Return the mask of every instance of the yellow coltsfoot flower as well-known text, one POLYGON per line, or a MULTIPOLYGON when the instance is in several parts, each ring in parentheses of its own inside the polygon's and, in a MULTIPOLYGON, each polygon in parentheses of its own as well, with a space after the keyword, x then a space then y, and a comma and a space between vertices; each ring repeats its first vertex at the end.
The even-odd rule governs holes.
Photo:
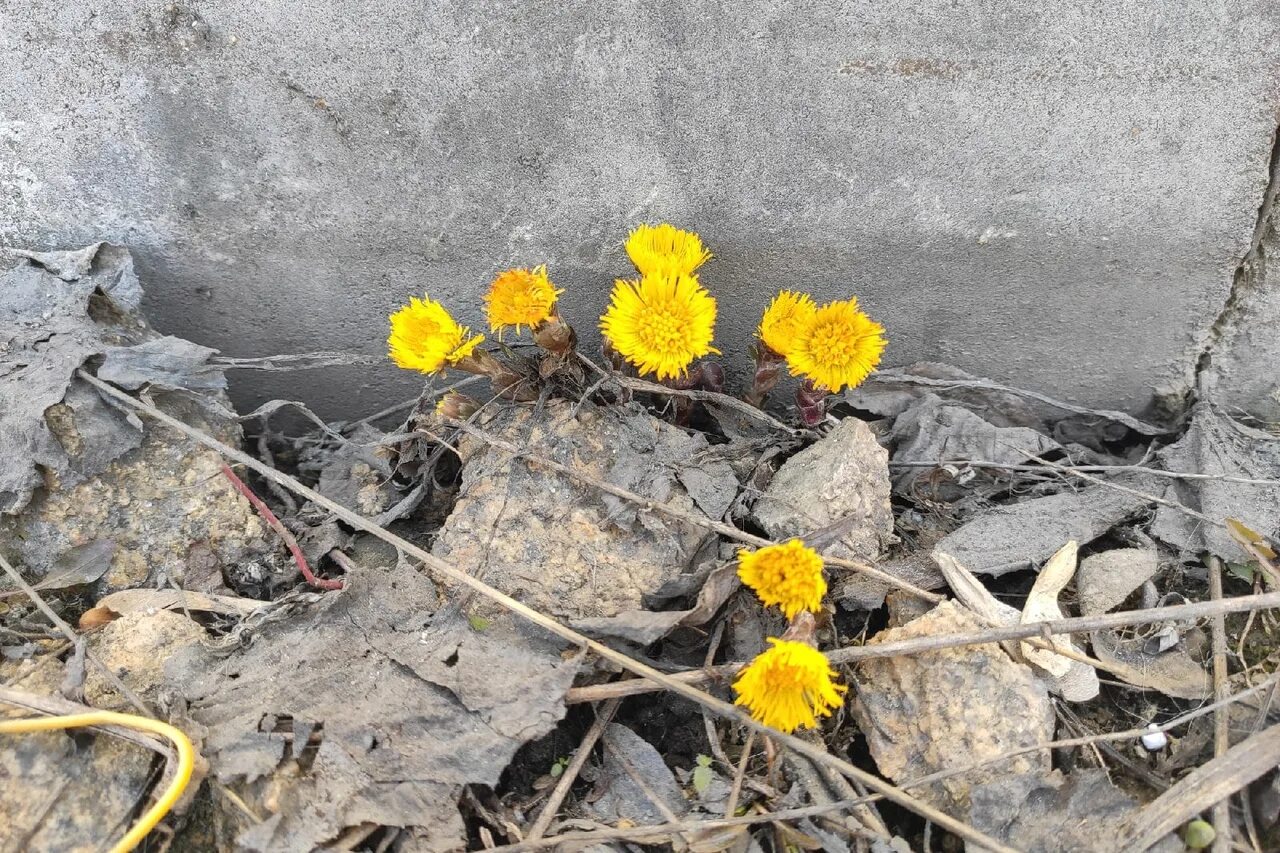
POLYGON ((611 296, 611 304, 601 319, 600 328, 608 344, 643 375, 654 373, 660 381, 683 376, 694 359, 719 351, 712 347, 717 303, 693 275, 647 275, 638 281, 617 280, 611 296))
POLYGON ((813 320, 817 311, 817 306, 812 297, 807 294, 783 290, 777 294, 764 313, 756 334, 763 344, 776 354, 786 356, 792 348, 795 342, 813 320))
POLYGON ((517 268, 502 271, 494 280, 485 296, 486 312, 491 331, 500 333, 513 326, 518 334, 523 326, 533 328, 555 316, 556 297, 564 291, 555 288, 548 278, 545 265, 533 269, 517 268))
POLYGON ((847 688, 833 681, 836 673, 823 653, 806 643, 769 637, 770 648, 759 655, 742 672, 733 685, 737 697, 735 704, 744 706, 757 721, 789 734, 799 727, 813 728, 818 724, 817 718, 829 716, 833 709, 841 705, 847 688))
POLYGON ((641 276, 662 275, 690 275, 711 257, 697 234, 679 229, 666 223, 653 226, 645 224, 637 226, 631 233, 625 245, 628 255, 641 276))
POLYGON ((802 611, 818 612, 828 587, 823 575, 823 561, 818 553, 797 538, 787 542, 768 546, 754 551, 740 550, 738 556, 738 574, 744 585, 752 589, 766 606, 779 606, 789 620, 802 611))
POLYGON ((470 356, 484 339, 483 335, 472 336, 469 329, 457 323, 442 305, 426 296, 423 300, 411 296, 410 303, 390 315, 389 355, 398 366, 428 374, 433 374, 470 356))
POLYGON ((875 369, 887 344, 883 327, 858 309, 856 299, 828 303, 817 309, 812 319, 799 334, 787 354, 788 365, 793 373, 807 378, 818 388, 835 393, 846 387, 856 387, 875 369))

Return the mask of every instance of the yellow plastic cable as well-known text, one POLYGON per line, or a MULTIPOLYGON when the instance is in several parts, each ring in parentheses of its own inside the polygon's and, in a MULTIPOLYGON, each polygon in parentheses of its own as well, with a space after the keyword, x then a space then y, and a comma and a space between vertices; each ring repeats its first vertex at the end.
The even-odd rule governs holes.
POLYGON ((127 853, 135 848, 167 814, 189 784, 194 764, 194 749, 189 739, 178 729, 164 722, 134 715, 107 711, 98 711, 79 714, 28 718, 0 721, 0 734, 18 734, 107 725, 120 726, 161 736, 172 743, 177 752, 178 764, 174 777, 167 788, 154 804, 118 843, 111 848, 111 853, 127 853))

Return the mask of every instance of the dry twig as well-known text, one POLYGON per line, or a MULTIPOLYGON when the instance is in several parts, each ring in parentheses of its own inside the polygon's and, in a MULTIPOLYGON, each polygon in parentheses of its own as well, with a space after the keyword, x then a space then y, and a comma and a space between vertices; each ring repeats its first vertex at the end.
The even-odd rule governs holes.
POLYGON ((557 813, 571 787, 615 713, 621 700, 616 699, 606 701, 599 709, 595 720, 584 736, 582 741, 569 764, 561 774, 545 805, 527 834, 527 839, 534 840, 542 837, 557 813))
POLYGON ((1232 795, 1280 763, 1280 724, 1251 736, 1222 755, 1195 769, 1159 797, 1142 808, 1128 823, 1126 829, 1116 841, 1115 850, 1145 850, 1198 814, 1232 795))
MULTIPOLYGON (((0 553, 0 567, 10 578, 31 600, 36 606, 59 630, 73 646, 78 642, 79 637, 71 626, 60 617, 8 561, 4 556, 0 553)), ((130 702, 138 712, 144 716, 154 718, 154 714, 141 698, 131 689, 91 651, 86 649, 86 657, 107 679, 118 692, 130 702)))
MULTIPOLYGON (((1170 479, 1189 480, 1202 480, 1271 487, 1280 487, 1280 480, 1246 478, 1229 475, 1169 471, 1138 465, 1063 465, 1059 464, 1059 468, 1078 472, 1093 473, 1137 473, 1170 479)), ((939 460, 891 461, 887 464, 891 469, 940 468, 947 466, 958 468, 971 467, 1026 473, 1046 473, 1043 465, 1001 463, 987 460, 939 460)))
MULTIPOLYGON (((1230 613, 1254 611, 1280 607, 1280 591, 1190 604, 1125 611, 1099 615, 995 627, 973 632, 927 636, 898 641, 845 647, 828 652, 827 657, 834 664, 850 663, 858 660, 914 654, 941 649, 1075 633, 1177 620, 1201 619, 1230 613)), ((650 692, 660 689, 645 681, 634 679, 572 689, 565 700, 571 704, 650 692)), ((685 684, 700 684, 728 678, 748 663, 734 662, 710 668, 676 673, 667 677, 685 684)))
MULTIPOLYGON (((1220 702, 1227 696, 1227 647, 1224 616, 1216 614, 1211 621, 1214 695, 1215 701, 1220 702)), ((1212 812, 1212 820, 1215 832, 1212 853, 1230 853, 1232 831, 1229 799, 1225 798, 1214 805, 1212 812)), ((1214 712, 1214 753, 1216 758, 1221 758, 1230 747, 1229 726, 1229 708, 1221 707, 1214 712)), ((1210 596, 1212 600, 1222 600, 1222 562, 1217 556, 1211 555, 1208 560, 1210 596)))
POLYGON ((627 376, 602 368, 593 361, 578 352, 579 359, 597 373, 618 385, 631 390, 660 395, 678 397, 720 405, 768 425, 774 429, 792 435, 810 435, 811 431, 788 426, 760 409, 732 396, 716 392, 693 389, 678 389, 627 376))
POLYGON ((741 709, 693 687, 602 643, 595 641, 492 587, 450 563, 400 537, 277 470, 140 400, 80 368, 76 375, 110 397, 160 422, 199 443, 245 465, 332 512, 350 526, 372 534, 418 560, 434 574, 467 587, 530 622, 573 644, 588 649, 600 657, 714 711, 727 719, 768 735, 786 747, 834 769, 902 807, 913 812, 971 843, 985 847, 997 853, 1013 853, 1012 849, 969 825, 908 794, 886 781, 800 739, 766 727, 741 709))

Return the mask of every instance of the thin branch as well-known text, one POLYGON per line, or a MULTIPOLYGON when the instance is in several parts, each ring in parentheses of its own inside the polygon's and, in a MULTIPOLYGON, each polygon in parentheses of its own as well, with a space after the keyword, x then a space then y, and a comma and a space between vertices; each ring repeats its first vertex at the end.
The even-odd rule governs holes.
POLYGON ((321 351, 309 353, 288 354, 260 357, 234 357, 216 356, 210 359, 210 363, 224 369, 244 369, 270 371, 280 371, 310 369, 324 367, 358 365, 375 365, 385 363, 386 357, 339 351, 321 351))
POLYGON ((580 772, 585 765, 596 743, 600 738, 617 710, 621 700, 615 699, 606 701, 599 709, 595 720, 587 732, 569 764, 561 774, 545 805, 527 834, 527 840, 535 840, 543 837, 580 772))
MULTIPOLYGON (((927 636, 898 641, 845 647, 828 652, 827 657, 834 664, 850 663, 860 660, 914 654, 942 649, 1091 631, 1170 621, 1207 618, 1219 615, 1280 607, 1280 591, 1211 601, 1005 626, 999 626, 972 632, 927 636)), ((646 682, 634 679, 571 689, 565 700, 568 704, 651 692, 657 688, 646 682)), ((698 684, 727 679, 748 663, 734 662, 710 668, 677 673, 668 677, 685 684, 698 684)))
POLYGON ((389 416, 411 410, 422 401, 439 398, 451 391, 455 391, 482 381, 485 377, 477 375, 471 375, 438 390, 429 387, 416 397, 393 405, 349 423, 343 425, 339 431, 343 433, 348 433, 352 432, 361 425, 370 424, 389 416))
POLYGON ((350 526, 374 535, 419 561, 435 575, 465 586, 530 622, 634 674, 650 680, 696 703, 709 708, 728 720, 765 734, 793 750, 833 768, 907 810, 913 812, 971 843, 988 848, 996 853, 1015 853, 1012 849, 962 821, 955 819, 882 779, 799 738, 776 731, 757 721, 742 709, 671 677, 624 653, 592 639, 492 587, 453 564, 390 532, 355 512, 252 457, 171 416, 80 369, 76 375, 107 395, 235 461, 243 464, 330 511, 350 526))
POLYGON ((1015 450, 1042 464, 1071 476, 1140 498, 1145 501, 1168 507, 1215 527, 1226 529, 1226 525, 1222 520, 1217 520, 1177 502, 1097 477, 1074 468, 1045 459, 1027 450, 1006 444, 1005 446, 1015 450))
POLYGON ((598 830, 572 832, 490 848, 489 853, 519 853, 567 844, 590 843, 622 839, 639 841, 646 838, 645 843, 655 843, 660 839, 684 833, 694 833, 718 829, 800 819, 828 814, 858 805, 876 797, 868 797, 831 803, 772 812, 766 812, 738 817, 686 821, 624 828, 604 827, 598 830))
POLYGON ((1098 417, 1119 423, 1145 435, 1168 435, 1172 430, 1145 423, 1123 412, 1091 409, 1072 404, 1029 390, 1003 385, 984 379, 937 379, 893 371, 870 375, 868 382, 876 384, 887 384, 900 383, 942 388, 969 388, 1007 392, 1036 400, 1063 411, 1098 417))
POLYGON ((756 734, 755 731, 750 731, 747 736, 739 762, 725 807, 725 818, 731 817, 736 810, 756 734))
MULTIPOLYGON (((751 534, 719 521, 690 513, 673 505, 655 500, 599 479, 566 465, 538 455, 467 423, 455 422, 460 430, 507 454, 533 465, 559 473, 602 491, 633 503, 645 510, 658 513, 716 533, 727 538, 759 547, 776 544, 771 540, 751 534)), ((943 601, 943 596, 922 589, 862 562, 839 558, 824 556, 823 560, 828 564, 863 573, 935 604, 943 601)))
POLYGON ((274 532, 283 540, 290 552, 298 569, 307 583, 313 587, 328 590, 342 589, 343 585, 341 581, 318 578, 312 571, 294 536, 279 520, 268 506, 240 479, 225 462, 222 466, 222 472, 240 494, 246 498, 274 532))
MULTIPOLYGON (((1227 646, 1224 617, 1216 614, 1211 621, 1212 638, 1213 680, 1215 701, 1221 702, 1228 694, 1227 671, 1227 646)), ((1213 853, 1230 853, 1232 830, 1229 798, 1225 798, 1214 804, 1212 811, 1212 821, 1215 833, 1212 849, 1213 853)), ((1220 758, 1230 749, 1229 710, 1223 706, 1214 712, 1214 753, 1216 758, 1220 758)), ((1222 562, 1216 555, 1210 555, 1208 562, 1209 588, 1211 600, 1221 600, 1223 595, 1222 584, 1222 562)))
POLYGON ((721 393, 696 389, 677 389, 606 370, 579 352, 578 358, 603 376, 607 376, 609 380, 627 389, 659 395, 681 397, 702 402, 708 402, 723 406, 753 419, 767 424, 776 430, 798 436, 812 434, 810 430, 800 429, 788 425, 757 408, 735 397, 721 393))
MULTIPOLYGON (((78 642, 79 637, 73 628, 54 611, 0 552, 0 567, 10 578, 31 600, 42 613, 51 621, 73 646, 78 642)), ((142 715, 154 718, 154 714, 141 698, 120 679, 118 675, 103 663, 93 652, 86 649, 86 657, 106 678, 119 693, 142 715)))
MULTIPOLYGON (((1138 465, 1058 465, 1059 469, 1090 473, 1134 473, 1181 480, 1203 480, 1272 487, 1280 487, 1280 480, 1246 478, 1229 475, 1169 471, 1138 465)), ((982 468, 1032 473, 1045 473, 1043 465, 1012 464, 983 460, 947 460, 940 459, 919 461, 889 461, 890 469, 939 468, 944 466, 982 468)))

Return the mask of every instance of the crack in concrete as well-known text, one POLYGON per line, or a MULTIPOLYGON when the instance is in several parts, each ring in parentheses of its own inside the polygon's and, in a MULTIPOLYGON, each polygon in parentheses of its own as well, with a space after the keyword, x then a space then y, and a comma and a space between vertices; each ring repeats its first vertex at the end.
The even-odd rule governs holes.
POLYGON ((1215 350, 1242 318, 1243 306, 1248 296, 1266 283, 1266 258, 1265 241, 1276 232, 1272 215, 1280 188, 1280 124, 1272 135, 1272 146, 1268 168, 1268 182, 1263 195, 1249 248, 1234 271, 1232 285, 1227 298, 1213 323, 1209 326, 1181 398, 1180 415, 1185 415, 1196 400, 1205 397, 1208 389, 1202 387, 1207 381, 1215 350))

